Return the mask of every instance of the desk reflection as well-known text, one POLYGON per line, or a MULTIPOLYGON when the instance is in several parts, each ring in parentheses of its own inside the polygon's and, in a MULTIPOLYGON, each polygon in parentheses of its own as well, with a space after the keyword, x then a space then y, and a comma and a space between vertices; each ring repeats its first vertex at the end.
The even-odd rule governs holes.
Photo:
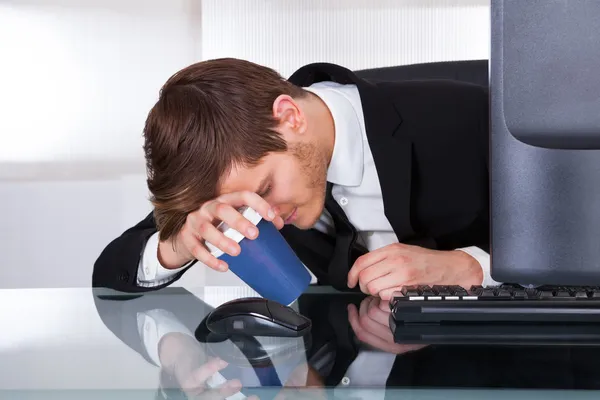
POLYGON ((95 295, 96 308, 106 327, 123 342, 160 371, 158 391, 162 397, 247 399, 260 394, 259 388, 276 389, 275 399, 303 398, 331 398, 332 388, 334 398, 384 399, 387 392, 371 390, 395 387, 426 388, 439 387, 462 388, 600 389, 600 351, 599 347, 555 346, 407 345, 394 342, 389 323, 389 304, 381 299, 356 293, 306 293, 292 306, 312 320, 312 331, 304 338, 277 338, 245 337, 215 338, 207 334, 203 321, 214 309, 195 295, 180 288, 175 288, 136 296, 95 295))

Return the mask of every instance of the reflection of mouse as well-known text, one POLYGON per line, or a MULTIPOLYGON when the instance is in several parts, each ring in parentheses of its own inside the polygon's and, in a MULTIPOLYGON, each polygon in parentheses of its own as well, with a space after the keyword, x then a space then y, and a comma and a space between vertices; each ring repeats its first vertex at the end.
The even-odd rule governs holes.
POLYGON ((311 321, 298 313, 291 308, 263 298, 245 298, 231 301, 221 305, 211 312, 206 321, 207 328, 212 332, 219 335, 237 335, 283 337, 298 337, 303 336, 310 332, 311 321))

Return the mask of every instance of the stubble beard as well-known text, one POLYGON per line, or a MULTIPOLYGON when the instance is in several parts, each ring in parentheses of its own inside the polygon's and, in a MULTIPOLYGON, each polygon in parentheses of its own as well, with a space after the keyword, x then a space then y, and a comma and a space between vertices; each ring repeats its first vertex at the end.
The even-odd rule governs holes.
MULTIPOLYGON (((308 177, 307 182, 307 190, 311 190, 314 194, 312 199, 319 207, 319 213, 313 217, 313 221, 309 225, 314 225, 318 220, 323 210, 326 193, 327 165, 327 159, 325 153, 314 144, 310 143, 299 143, 294 145, 291 149, 292 154, 298 159, 300 166, 301 172, 308 177)), ((314 207, 317 208, 316 204, 314 207)))

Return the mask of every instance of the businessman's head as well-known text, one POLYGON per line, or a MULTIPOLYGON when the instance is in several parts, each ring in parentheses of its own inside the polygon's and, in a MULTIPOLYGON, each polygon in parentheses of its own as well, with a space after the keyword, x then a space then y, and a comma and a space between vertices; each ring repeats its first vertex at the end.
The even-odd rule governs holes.
POLYGON ((327 167, 333 151, 334 133, 333 121, 327 107, 318 97, 287 81, 272 69, 246 61, 235 59, 215 59, 194 64, 174 74, 161 89, 158 101, 149 113, 144 130, 144 145, 148 174, 148 184, 155 209, 155 216, 162 240, 172 237, 181 229, 188 214, 220 194, 248 190, 258 193, 271 204, 280 208, 283 218, 301 228, 309 228, 315 223, 323 209, 327 167))

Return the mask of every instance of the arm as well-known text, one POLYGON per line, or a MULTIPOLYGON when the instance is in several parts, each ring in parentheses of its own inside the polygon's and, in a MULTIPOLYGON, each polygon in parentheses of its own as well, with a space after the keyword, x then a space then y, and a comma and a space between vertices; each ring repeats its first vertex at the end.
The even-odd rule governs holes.
MULTIPOLYGON (((227 366, 221 360, 206 353, 203 347, 196 339, 193 332, 213 308, 191 293, 182 288, 168 288, 166 291, 141 295, 124 296, 118 292, 102 289, 93 289, 94 302, 99 316, 106 327, 110 331, 127 346, 138 353, 148 362, 155 365, 174 377, 183 391, 197 392, 205 387, 206 382, 211 388, 228 382, 216 372, 227 366)), ((239 391, 239 383, 229 381, 226 385, 221 386, 215 390, 225 397, 233 395, 239 391)), ((209 398, 212 392, 207 390, 203 392, 209 398)))
POLYGON ((137 286, 144 287, 151 289, 165 284, 169 284, 174 281, 174 276, 191 266, 195 261, 175 261, 168 266, 162 264, 166 261, 159 259, 159 253, 165 254, 164 250, 159 250, 160 245, 168 247, 170 245, 159 242, 159 233, 155 232, 148 240, 146 244, 138 266, 137 275, 137 286))
POLYGON ((178 248, 176 252, 170 241, 159 242, 157 235, 157 228, 153 213, 112 241, 103 251, 95 263, 92 280, 92 287, 104 287, 126 292, 140 292, 160 289, 171 284, 177 280, 198 260, 209 267, 222 272, 227 271, 227 264, 215 257, 205 245, 205 241, 210 242, 223 252, 235 257, 241 250, 237 242, 227 237, 214 226, 215 222, 222 221, 239 232, 243 232, 246 238, 253 239, 258 235, 258 228, 240 214, 239 207, 248 206, 258 212, 262 218, 272 222, 280 229, 284 226, 283 220, 265 200, 255 193, 246 191, 225 194, 213 200, 204 203, 196 210, 187 214, 185 224, 177 235, 178 248), (177 271, 166 272, 159 268, 161 265, 177 271))
POLYGON ((468 254, 476 260, 481 267, 483 273, 483 277, 482 286, 490 286, 499 285, 500 283, 493 280, 491 276, 490 262, 490 258, 489 254, 482 249, 478 247, 474 246, 462 248, 456 249, 464 252, 468 254))
MULTIPOLYGON (((94 264, 92 279, 92 286, 109 288, 125 292, 142 292, 152 290, 156 290, 169 285, 178 280, 183 274, 194 262, 189 263, 184 267, 176 270, 172 275, 155 285, 138 285, 138 272, 142 262, 142 256, 145 252, 147 243, 157 232, 155 221, 152 212, 146 218, 124 232, 106 246, 94 264)), ((157 254, 157 249, 149 246, 147 250, 157 254)), ((150 258, 145 259, 156 266, 158 259, 156 255, 156 263, 152 262, 150 258)), ((145 271, 140 274, 143 279, 145 271)), ((158 243, 157 236, 154 237, 158 243)))

